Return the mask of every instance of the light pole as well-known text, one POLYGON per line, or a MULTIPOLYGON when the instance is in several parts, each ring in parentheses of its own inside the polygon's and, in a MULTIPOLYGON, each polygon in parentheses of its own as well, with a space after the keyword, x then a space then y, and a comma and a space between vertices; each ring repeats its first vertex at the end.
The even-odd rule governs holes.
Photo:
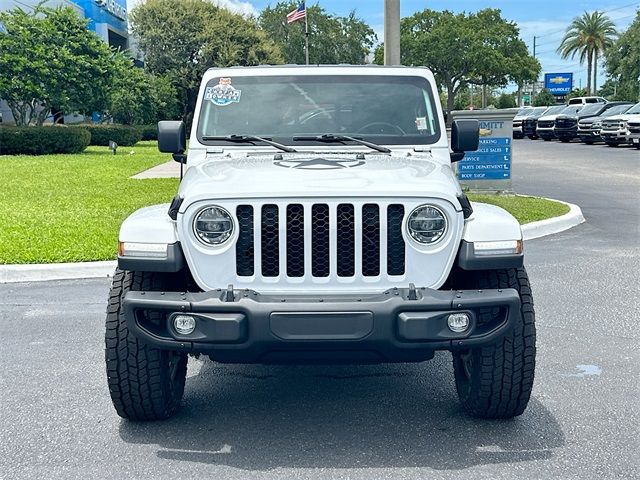
POLYGON ((385 0, 384 5, 384 65, 400 65, 400 0, 385 0))

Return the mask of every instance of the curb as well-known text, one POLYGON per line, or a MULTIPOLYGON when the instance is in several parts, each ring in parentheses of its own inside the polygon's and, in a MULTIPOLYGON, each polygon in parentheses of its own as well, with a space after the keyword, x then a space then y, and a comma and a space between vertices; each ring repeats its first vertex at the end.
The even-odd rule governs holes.
MULTIPOLYGON (((117 261, 100 261, 98 262, 62 263, 52 264, 22 264, 0 265, 0 284, 8 283, 31 282, 55 280, 102 278, 111 277, 116 267, 117 261)), ((570 210, 566 215, 546 220, 528 223, 522 226, 523 238, 527 240, 538 238, 562 232, 586 221, 579 206, 553 199, 549 199, 569 206, 570 210)))
POLYGON ((529 240, 539 238, 550 235, 559 233, 585 222, 585 219, 579 206, 573 204, 550 198, 545 198, 568 206, 570 210, 567 214, 549 219, 528 223, 522 226, 523 240, 529 240))

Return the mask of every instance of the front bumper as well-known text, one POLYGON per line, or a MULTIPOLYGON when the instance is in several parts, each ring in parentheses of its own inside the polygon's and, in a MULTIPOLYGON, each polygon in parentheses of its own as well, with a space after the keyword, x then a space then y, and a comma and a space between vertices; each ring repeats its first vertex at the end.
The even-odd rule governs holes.
POLYGON ((320 296, 277 296, 260 294, 254 291, 230 289, 199 293, 157 292, 129 292, 125 295, 124 304, 129 329, 140 339, 159 348, 206 354, 216 361, 236 363, 278 363, 316 361, 335 363, 413 361, 430 359, 436 350, 453 350, 488 344, 502 338, 513 326, 520 314, 520 298, 515 289, 443 291, 412 287, 392 289, 379 294, 320 296), (467 312, 471 318, 470 326, 465 333, 454 333, 446 327, 448 314, 467 312), (173 327, 173 318, 179 314, 188 314, 196 318, 196 330, 188 335, 179 335, 173 327))
POLYGON ((624 130, 601 130, 600 135, 605 142, 607 141, 619 143, 625 143, 629 141, 629 133, 626 129, 624 130))

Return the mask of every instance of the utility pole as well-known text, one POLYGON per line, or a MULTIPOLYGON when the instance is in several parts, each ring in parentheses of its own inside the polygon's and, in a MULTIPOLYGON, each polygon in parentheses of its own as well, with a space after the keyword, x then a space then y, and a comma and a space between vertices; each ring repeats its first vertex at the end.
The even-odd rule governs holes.
POLYGON ((384 5, 384 65, 400 65, 400 0, 385 0, 384 5))
POLYGON ((309 38, 308 19, 308 10, 306 10, 306 5, 305 8, 305 55, 306 65, 309 65, 309 38))
MULTIPOLYGON (((537 76, 534 80, 532 87, 531 94, 530 104, 533 105, 534 103, 535 95, 535 91, 537 80, 537 76)), ((533 38, 533 57, 536 58, 536 41, 537 37, 535 35, 533 38)))

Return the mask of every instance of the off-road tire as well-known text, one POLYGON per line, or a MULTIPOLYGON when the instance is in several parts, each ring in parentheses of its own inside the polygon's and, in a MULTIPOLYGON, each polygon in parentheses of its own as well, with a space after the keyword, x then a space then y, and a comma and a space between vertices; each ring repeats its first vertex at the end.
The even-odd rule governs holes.
MULTIPOLYGON (((520 315, 513 329, 497 342, 491 345, 454 353, 453 360, 456 387, 461 404, 470 415, 483 418, 510 418, 522 414, 526 408, 531 394, 534 378, 536 347, 535 318, 532 295, 527 274, 524 268, 514 269, 466 272, 458 277, 463 285, 455 287, 485 289, 514 288, 519 292, 521 301, 520 315)), ((493 315, 491 310, 484 315, 493 315)))
POLYGON ((141 341, 129 331, 122 305, 123 296, 129 291, 164 291, 172 282, 168 275, 163 273, 135 272, 116 270, 109 295, 109 301, 107 309, 105 343, 105 354, 107 378, 111 398, 118 415, 129 420, 159 420, 171 417, 178 409, 184 390, 187 362, 187 354, 157 349, 141 341))

